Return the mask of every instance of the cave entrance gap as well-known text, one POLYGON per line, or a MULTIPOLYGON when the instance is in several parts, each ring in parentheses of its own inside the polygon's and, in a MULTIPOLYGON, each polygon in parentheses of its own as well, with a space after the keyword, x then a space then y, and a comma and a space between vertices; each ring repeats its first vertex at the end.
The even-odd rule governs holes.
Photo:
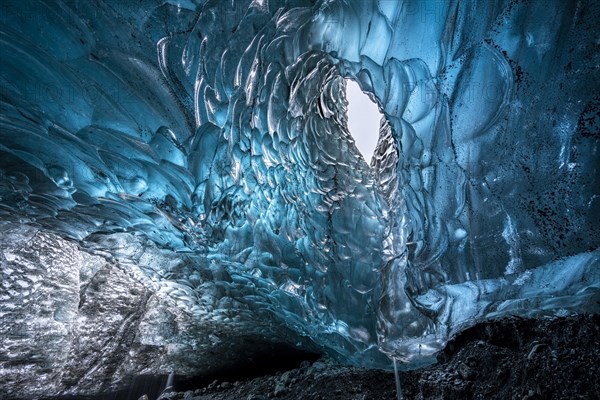
POLYGON ((370 164, 373 155, 379 138, 379 130, 380 122, 383 117, 378 108, 377 104, 370 99, 360 88, 357 82, 350 79, 346 79, 346 98, 349 104, 347 112, 348 118, 348 128, 355 141, 356 146, 367 163, 370 164))

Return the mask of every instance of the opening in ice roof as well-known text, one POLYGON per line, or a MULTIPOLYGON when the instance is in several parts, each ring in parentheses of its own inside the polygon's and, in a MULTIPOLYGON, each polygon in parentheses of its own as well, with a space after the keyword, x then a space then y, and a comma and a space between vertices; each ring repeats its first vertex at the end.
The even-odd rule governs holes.
POLYGON ((355 81, 348 79, 346 81, 346 98, 349 104, 347 112, 348 118, 348 128, 355 141, 356 145, 366 162, 370 164, 379 136, 379 128, 382 115, 379 111, 378 106, 363 92, 355 81))

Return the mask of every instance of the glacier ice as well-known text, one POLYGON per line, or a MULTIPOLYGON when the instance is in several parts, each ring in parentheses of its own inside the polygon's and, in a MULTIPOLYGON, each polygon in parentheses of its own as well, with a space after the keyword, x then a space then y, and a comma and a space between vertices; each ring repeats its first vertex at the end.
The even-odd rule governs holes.
MULTIPOLYGON (((424 363, 460 328, 476 320, 509 314, 538 316, 600 310, 600 218, 598 36, 599 3, 591 1, 562 2, 500 0, 488 2, 293 0, 199 1, 144 1, 139 4, 68 0, 55 2, 3 1, 1 19, 0 218, 4 221, 2 237, 2 316, 7 336, 30 309, 17 301, 44 272, 27 272, 13 252, 30 229, 63 238, 84 253, 108 259, 137 282, 166 298, 193 321, 235 325, 259 333, 269 329, 280 339, 317 347, 351 364, 389 367, 388 355, 412 367, 424 363), (369 166, 360 155, 347 128, 346 78, 354 80, 377 102, 383 114, 375 154, 369 166)), ((152 333, 148 316, 144 340, 156 347, 194 342, 192 329, 173 343, 152 333)), ((78 311, 72 301, 56 321, 74 319, 78 311)), ((83 267, 61 272, 68 280, 87 273, 83 267)), ((19 346, 1 351, 19 353, 19 346)))

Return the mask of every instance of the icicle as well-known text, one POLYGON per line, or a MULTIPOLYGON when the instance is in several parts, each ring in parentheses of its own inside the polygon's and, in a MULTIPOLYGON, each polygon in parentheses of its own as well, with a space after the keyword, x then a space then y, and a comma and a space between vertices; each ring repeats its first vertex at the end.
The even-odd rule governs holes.
POLYGON ((393 362, 396 390, 397 396, 397 400, 403 400, 403 398, 400 383, 400 378, 395 358, 392 358, 393 362))
POLYGON ((174 387, 173 387, 175 372, 173 371, 169 374, 165 388, 160 394, 157 399, 161 399, 162 395, 173 391, 174 387))

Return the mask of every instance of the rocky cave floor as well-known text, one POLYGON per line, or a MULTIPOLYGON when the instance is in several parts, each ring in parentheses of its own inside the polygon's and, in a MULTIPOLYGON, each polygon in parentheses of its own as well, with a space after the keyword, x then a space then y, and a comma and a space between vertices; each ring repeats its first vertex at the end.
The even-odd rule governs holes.
MULTIPOLYGON (((477 324, 464 330, 452 339, 438 355, 436 364, 416 370, 400 372, 403 400, 501 399, 505 400, 600 399, 600 313, 575 316, 528 319, 511 317, 477 324)), ((304 358, 282 351, 278 360, 268 373, 254 362, 240 367, 245 373, 229 372, 216 376, 174 381, 174 391, 160 393, 166 382, 149 393, 148 385, 138 383, 134 394, 133 385, 128 391, 89 397, 49 397, 43 400, 157 400, 259 400, 377 400, 384 399, 397 400, 394 373, 387 371, 342 366, 326 359, 303 353, 304 358), (140 396, 140 390, 149 394, 140 396)))
MULTIPOLYGON (((509 318, 478 324, 465 330, 455 337, 438 356, 438 363, 425 368, 399 373, 404 399, 577 399, 600 399, 600 315, 581 315, 576 317, 531 319, 509 318)), ((312 363, 305 361, 298 368, 248 380, 229 381, 224 378, 193 390, 165 393, 159 399, 213 400, 320 399, 326 400, 345 399, 396 399, 394 374, 388 371, 370 370, 336 365, 322 358, 312 363)))

